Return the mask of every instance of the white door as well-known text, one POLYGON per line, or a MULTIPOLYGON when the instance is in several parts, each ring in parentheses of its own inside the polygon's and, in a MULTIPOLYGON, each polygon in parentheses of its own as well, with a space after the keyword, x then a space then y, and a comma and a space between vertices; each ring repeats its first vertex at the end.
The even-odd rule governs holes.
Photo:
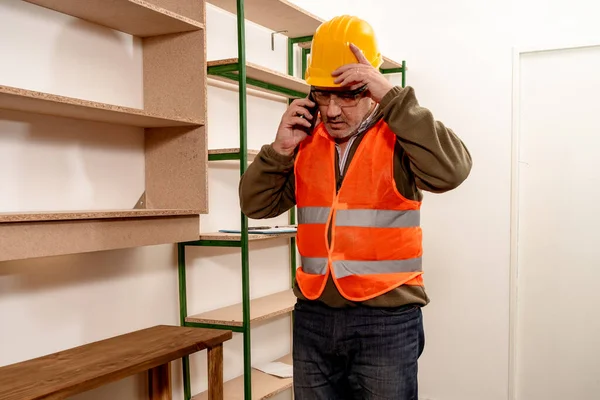
POLYGON ((520 54, 519 113, 518 258, 518 277, 516 357, 516 399, 521 400, 600 400, 600 46, 520 54))

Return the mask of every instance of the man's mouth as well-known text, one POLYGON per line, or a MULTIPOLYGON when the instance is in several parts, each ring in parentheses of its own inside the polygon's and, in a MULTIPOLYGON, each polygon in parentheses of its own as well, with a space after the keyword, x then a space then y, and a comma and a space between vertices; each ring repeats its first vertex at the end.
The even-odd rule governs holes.
POLYGON ((329 125, 334 128, 339 129, 344 127, 345 125, 346 124, 342 121, 329 121, 329 125))

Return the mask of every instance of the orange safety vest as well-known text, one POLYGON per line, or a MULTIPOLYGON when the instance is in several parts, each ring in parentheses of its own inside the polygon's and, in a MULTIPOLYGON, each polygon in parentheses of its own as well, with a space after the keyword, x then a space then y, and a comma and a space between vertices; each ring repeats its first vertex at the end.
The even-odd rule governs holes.
POLYGON ((298 214, 297 247, 301 257, 301 265, 297 270, 296 277, 299 288, 306 298, 313 300, 321 295, 330 273, 341 295, 352 301, 365 301, 402 285, 423 285, 422 274, 422 233, 420 225, 420 212, 421 202, 407 199, 398 192, 394 178, 394 148, 397 137, 384 121, 380 121, 366 132, 350 164, 340 189, 336 195, 335 162, 335 144, 321 123, 300 145, 295 163, 295 185, 298 214))

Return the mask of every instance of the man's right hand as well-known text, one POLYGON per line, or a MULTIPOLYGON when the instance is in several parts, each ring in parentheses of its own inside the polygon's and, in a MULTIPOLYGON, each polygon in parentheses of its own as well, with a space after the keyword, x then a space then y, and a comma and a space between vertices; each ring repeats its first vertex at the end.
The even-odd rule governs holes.
POLYGON ((294 100, 283 115, 274 141, 272 145, 273 149, 281 155, 292 156, 296 147, 302 141, 308 136, 306 132, 298 127, 301 126, 310 128, 313 117, 306 107, 314 107, 315 103, 307 98, 294 100), (300 117, 301 114, 304 118, 300 117))

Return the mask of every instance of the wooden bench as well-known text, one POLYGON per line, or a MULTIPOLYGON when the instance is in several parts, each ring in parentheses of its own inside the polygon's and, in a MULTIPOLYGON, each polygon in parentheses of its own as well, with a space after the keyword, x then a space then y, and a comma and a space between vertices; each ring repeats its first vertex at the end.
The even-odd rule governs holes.
POLYGON ((63 399, 132 375, 148 371, 149 377, 149 396, 151 400, 171 400, 171 380, 169 362, 205 349, 208 351, 209 391, 209 400, 223 400, 223 350, 222 343, 232 338, 232 331, 161 325, 88 344, 52 354, 0 368, 0 400, 63 399))

